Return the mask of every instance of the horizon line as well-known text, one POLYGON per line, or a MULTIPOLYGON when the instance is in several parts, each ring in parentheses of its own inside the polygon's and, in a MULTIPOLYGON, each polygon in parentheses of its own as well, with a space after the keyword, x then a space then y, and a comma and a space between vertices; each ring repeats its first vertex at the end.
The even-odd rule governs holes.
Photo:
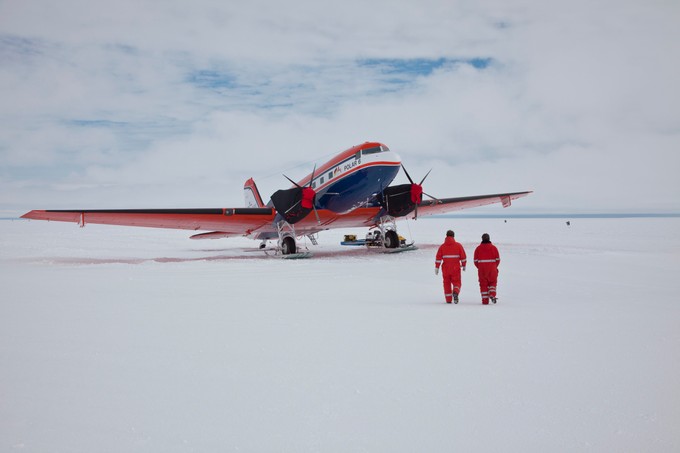
MULTIPOLYGON (((668 213, 646 213, 632 212, 628 213, 624 212, 614 213, 570 213, 550 213, 540 214, 534 213, 498 214, 443 214, 421 217, 421 219, 435 219, 458 218, 476 219, 493 218, 525 218, 529 219, 533 218, 537 219, 546 218, 642 218, 680 218, 680 213, 676 212, 668 213)), ((0 219, 5 221, 12 220, 29 221, 32 219, 24 219, 20 217, 0 217, 0 219)))

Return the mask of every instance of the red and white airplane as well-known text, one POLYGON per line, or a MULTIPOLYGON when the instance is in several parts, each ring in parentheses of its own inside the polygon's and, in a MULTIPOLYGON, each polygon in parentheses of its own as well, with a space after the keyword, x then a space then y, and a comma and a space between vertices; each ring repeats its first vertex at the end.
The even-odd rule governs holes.
POLYGON ((247 208, 187 209, 57 210, 34 210, 24 214, 22 218, 53 221, 77 222, 84 227, 86 223, 208 231, 190 237, 194 239, 210 239, 243 236, 262 241, 261 248, 265 247, 266 241, 277 239, 276 250, 283 255, 293 255, 298 251, 298 240, 306 236, 312 237, 318 232, 335 228, 369 227, 379 229, 383 247, 394 250, 400 246, 395 220, 401 217, 438 214, 495 203, 508 207, 512 200, 528 195, 532 191, 437 199, 423 192, 422 185, 427 175, 418 183, 414 182, 401 163, 399 156, 382 143, 367 142, 342 152, 296 183, 288 178, 293 184, 292 188, 276 191, 265 205, 252 178, 245 182, 244 191, 247 208), (410 183, 389 186, 402 167, 410 183), (430 200, 422 200, 425 194, 430 200))

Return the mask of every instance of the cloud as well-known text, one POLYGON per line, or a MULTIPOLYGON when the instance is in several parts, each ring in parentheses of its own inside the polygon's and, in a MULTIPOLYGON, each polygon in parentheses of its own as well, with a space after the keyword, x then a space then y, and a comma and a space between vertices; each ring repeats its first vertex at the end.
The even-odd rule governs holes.
POLYGON ((248 2, 242 5, 203 1, 188 6, 183 2, 118 2, 111 4, 68 0, 57 5, 45 1, 0 4, 0 92, 2 96, 0 142, 0 204, 19 209, 83 201, 93 205, 220 205, 241 203, 241 182, 250 175, 260 179, 264 194, 280 188, 282 170, 298 178, 333 154, 365 140, 381 140, 400 154, 412 174, 424 174, 431 166, 437 167, 428 180, 440 197, 511 190, 535 189, 537 194, 523 201, 528 209, 606 209, 680 211, 680 188, 671 169, 680 167, 680 93, 676 88, 680 57, 675 53, 677 5, 607 2, 543 3, 523 1, 469 4, 431 0, 395 7, 391 2, 248 2))

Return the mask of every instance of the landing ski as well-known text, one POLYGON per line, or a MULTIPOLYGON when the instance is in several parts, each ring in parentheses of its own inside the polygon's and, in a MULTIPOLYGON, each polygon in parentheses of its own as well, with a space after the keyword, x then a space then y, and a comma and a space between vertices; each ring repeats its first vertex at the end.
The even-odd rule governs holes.
POLYGON ((290 259, 303 259, 312 257, 313 253, 309 251, 290 254, 285 255, 281 254, 281 250, 275 247, 267 247, 265 248, 253 248, 245 249, 246 252, 264 252, 268 256, 273 258, 290 259))
POLYGON ((276 255, 279 257, 283 259, 304 259, 309 258, 313 256, 312 252, 301 252, 303 253, 298 253, 283 255, 276 255))
POLYGON ((394 248, 383 248, 379 251, 383 253, 397 253, 409 251, 419 249, 413 244, 415 243, 409 243, 411 244, 404 245, 394 248))

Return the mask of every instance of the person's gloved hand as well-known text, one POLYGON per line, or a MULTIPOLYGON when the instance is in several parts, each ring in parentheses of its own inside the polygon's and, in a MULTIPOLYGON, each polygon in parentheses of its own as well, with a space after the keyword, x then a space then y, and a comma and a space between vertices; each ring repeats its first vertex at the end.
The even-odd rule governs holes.
POLYGON ((435 268, 435 275, 438 275, 439 271, 439 268, 435 268))
POLYGON ((462 271, 466 271, 466 267, 462 267, 462 271))

